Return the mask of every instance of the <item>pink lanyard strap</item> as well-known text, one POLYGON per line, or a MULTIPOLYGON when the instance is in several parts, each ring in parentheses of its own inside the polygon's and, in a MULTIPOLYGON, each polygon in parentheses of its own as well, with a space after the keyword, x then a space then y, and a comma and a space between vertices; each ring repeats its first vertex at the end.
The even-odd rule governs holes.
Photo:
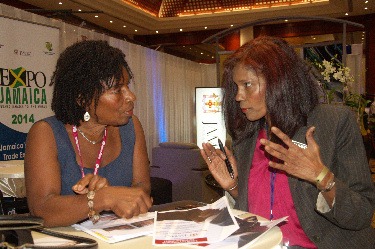
MULTIPOLYGON (((101 147, 99 151, 95 166, 94 175, 96 175, 100 166, 100 165, 102 158, 104 147, 106 143, 107 135, 107 128, 105 128, 104 133, 104 135, 101 143, 101 147)), ((73 136, 75 140, 76 147, 80 157, 81 164, 80 166, 82 178, 85 176, 84 169, 83 160, 81 154, 80 146, 79 145, 77 127, 75 126, 74 125, 72 129, 73 133, 73 136)))

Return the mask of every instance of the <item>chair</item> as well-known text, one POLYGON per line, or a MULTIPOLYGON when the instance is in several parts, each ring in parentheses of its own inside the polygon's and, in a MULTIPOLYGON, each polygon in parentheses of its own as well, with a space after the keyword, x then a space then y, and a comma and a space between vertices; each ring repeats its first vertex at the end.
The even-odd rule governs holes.
POLYGON ((152 149, 152 157, 151 176, 163 178, 170 180, 172 183, 172 201, 193 200, 207 203, 211 203, 222 197, 217 191, 206 184, 205 177, 210 173, 206 163, 201 156, 199 147, 195 144, 190 143, 170 142, 159 143, 159 146, 152 149))
POLYGON ((153 205, 158 205, 172 202, 172 183, 170 180, 158 177, 151 177, 151 196, 153 199, 153 205))

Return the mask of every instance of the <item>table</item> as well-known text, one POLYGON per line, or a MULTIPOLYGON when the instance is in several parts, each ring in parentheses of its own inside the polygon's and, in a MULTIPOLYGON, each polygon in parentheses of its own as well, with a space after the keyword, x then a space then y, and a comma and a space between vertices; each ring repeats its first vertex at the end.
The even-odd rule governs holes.
MULTIPOLYGON (((192 248, 188 246, 176 246, 178 245, 170 246, 152 246, 152 236, 144 236, 125 241, 112 244, 110 244, 100 240, 98 240, 98 249, 121 249, 125 248, 130 249, 136 249, 140 248, 145 249, 181 249, 192 248)), ((280 228, 276 226, 271 229, 247 249, 272 249, 281 248, 280 245, 282 241, 282 234, 280 228)), ((73 227, 60 227, 51 229, 52 230, 69 234, 79 236, 95 239, 95 238, 84 232, 75 230, 73 227)), ((248 216, 252 215, 252 214, 237 210, 233 210, 234 215, 248 216)), ((46 235, 33 232, 33 239, 39 239, 46 236, 46 235)), ((258 216, 258 220, 266 220, 263 218, 258 216)))

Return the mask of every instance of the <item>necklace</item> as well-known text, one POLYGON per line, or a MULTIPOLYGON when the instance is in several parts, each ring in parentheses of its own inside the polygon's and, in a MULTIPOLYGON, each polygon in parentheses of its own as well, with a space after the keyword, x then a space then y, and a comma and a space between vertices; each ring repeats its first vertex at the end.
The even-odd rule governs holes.
MULTIPOLYGON (((96 160, 95 166, 94 175, 96 175, 100 166, 102 160, 103 150, 104 152, 104 147, 106 143, 107 135, 107 128, 105 128, 104 133, 101 144, 101 147, 99 151, 98 156, 96 160)), ((75 126, 73 126, 72 129, 73 134, 78 153, 80 157, 81 165, 79 165, 80 167, 82 179, 85 176, 84 169, 83 161, 80 148, 78 139, 78 135, 77 130, 79 131, 79 129, 75 126)), ((89 140, 81 133, 84 137, 87 140, 92 143, 93 142, 89 140)))
MULTIPOLYGON (((95 141, 88 139, 84 133, 77 127, 77 129, 82 136, 89 142, 94 145, 98 143, 98 142, 102 140, 102 138, 97 141, 95 141)), ((103 135, 104 137, 104 134, 103 135)))

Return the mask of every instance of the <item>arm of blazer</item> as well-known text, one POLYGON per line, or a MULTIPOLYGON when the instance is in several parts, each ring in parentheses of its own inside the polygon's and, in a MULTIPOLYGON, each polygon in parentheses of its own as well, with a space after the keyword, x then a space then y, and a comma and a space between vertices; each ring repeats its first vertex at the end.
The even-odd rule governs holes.
POLYGON ((321 214, 333 223, 342 228, 353 230, 359 230, 369 226, 374 211, 375 201, 375 193, 373 184, 362 138, 354 113, 348 107, 335 107, 328 105, 321 105, 314 110, 308 120, 308 126, 312 125, 316 127, 314 137, 320 147, 320 151, 323 163, 335 174, 336 188, 335 204, 331 211, 321 214))

